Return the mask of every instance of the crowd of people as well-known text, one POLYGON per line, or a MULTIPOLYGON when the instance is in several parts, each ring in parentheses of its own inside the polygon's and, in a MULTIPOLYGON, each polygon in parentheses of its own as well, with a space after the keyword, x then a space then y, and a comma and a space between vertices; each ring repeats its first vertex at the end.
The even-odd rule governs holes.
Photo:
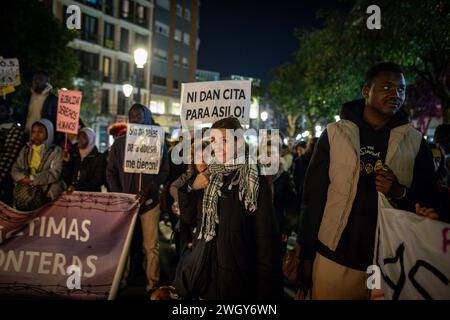
MULTIPOLYGON (((342 106, 340 121, 329 124, 321 136, 291 145, 279 144, 279 165, 276 173, 263 175, 261 166, 247 161, 236 163, 237 151, 249 149, 245 140, 227 141, 225 131, 243 129, 238 119, 232 117, 219 120, 212 125, 210 136, 202 142, 200 152, 210 147, 214 156, 211 162, 195 162, 196 154, 192 151, 190 163, 175 164, 173 160, 174 144, 163 144, 159 173, 154 175, 124 172, 127 123, 116 123, 109 130, 115 141, 107 152, 101 154, 95 145, 96 132, 80 123, 78 135, 64 135, 55 131, 57 101, 45 72, 37 72, 22 107, 13 109, 8 100, 0 99, 0 200, 18 210, 31 211, 57 198, 64 192, 85 191, 135 194, 140 204, 139 215, 121 285, 126 286, 128 279, 141 267, 146 277, 145 288, 154 299, 163 296, 164 290, 172 290, 183 299, 283 299, 283 286, 290 285, 298 288, 298 297, 310 297, 314 299, 368 299, 371 295, 366 286, 367 267, 373 264, 375 237, 378 213, 383 205, 379 198, 384 196, 392 206, 429 218, 450 222, 450 125, 442 124, 436 130, 433 143, 429 144, 413 126, 404 108, 406 84, 403 69, 394 63, 381 63, 367 71, 362 90, 363 99, 350 102, 342 106), (172 283, 160 283, 160 254, 158 225, 162 214, 169 215, 176 241, 177 267, 172 283), (293 278, 287 274, 288 239, 296 238, 293 278), (138 260, 142 250, 144 255, 142 268, 138 260)), ((152 114, 146 106, 135 102, 128 111, 129 124, 155 125, 152 114)))

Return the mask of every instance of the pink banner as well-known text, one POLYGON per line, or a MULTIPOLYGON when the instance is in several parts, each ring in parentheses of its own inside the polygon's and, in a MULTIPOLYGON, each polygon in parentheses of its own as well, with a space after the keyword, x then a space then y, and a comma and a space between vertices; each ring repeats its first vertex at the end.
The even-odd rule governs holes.
POLYGON ((77 134, 78 132, 78 126, 80 110, 82 95, 80 91, 66 90, 58 90, 58 101, 57 124, 56 131, 68 133, 77 134))
POLYGON ((133 195, 113 193, 97 193, 75 192, 70 195, 64 194, 55 201, 33 212, 21 212, 13 209, 0 202, 0 295, 51 298, 90 299, 114 299, 116 294, 124 266, 139 206, 133 195))

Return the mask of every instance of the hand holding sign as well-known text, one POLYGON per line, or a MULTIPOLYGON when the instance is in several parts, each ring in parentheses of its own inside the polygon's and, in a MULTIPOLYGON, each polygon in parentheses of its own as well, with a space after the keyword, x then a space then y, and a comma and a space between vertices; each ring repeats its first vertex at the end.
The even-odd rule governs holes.
POLYGON ((164 133, 162 128, 157 126, 139 125, 130 123, 128 126, 126 140, 126 151, 124 165, 124 172, 131 173, 154 174, 158 174, 160 165, 161 152, 164 139, 164 133))

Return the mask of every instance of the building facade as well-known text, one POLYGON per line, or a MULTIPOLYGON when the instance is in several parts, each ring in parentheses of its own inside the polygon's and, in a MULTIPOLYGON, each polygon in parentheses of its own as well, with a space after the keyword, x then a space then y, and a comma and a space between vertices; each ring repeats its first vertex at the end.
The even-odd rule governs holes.
POLYGON ((179 126, 181 84, 185 82, 191 82, 195 81, 195 74, 197 66, 197 54, 199 46, 198 32, 199 28, 199 0, 156 0, 154 11, 154 34, 152 44, 153 49, 151 57, 151 96, 150 109, 155 114, 155 118, 160 125, 172 129, 179 126))
POLYGON ((125 120, 130 103, 137 99, 138 85, 141 89, 141 102, 153 111, 155 120, 168 131, 179 121, 179 101, 181 82, 195 81, 195 73, 197 61, 199 14, 199 0, 82 0, 78 1, 60 0, 46 0, 46 5, 50 7, 55 16, 63 22, 68 19, 67 8, 71 5, 77 5, 81 11, 81 28, 76 39, 69 44, 78 52, 81 64, 75 83, 89 99, 90 112, 95 116, 95 128, 98 133, 97 144, 101 150, 105 150, 111 143, 106 131, 108 125, 113 122, 125 120), (133 51, 138 48, 145 48, 148 53, 148 59, 142 72, 138 72, 134 60, 133 51), (125 97, 122 87, 126 82, 134 86, 133 94, 129 99, 125 97))

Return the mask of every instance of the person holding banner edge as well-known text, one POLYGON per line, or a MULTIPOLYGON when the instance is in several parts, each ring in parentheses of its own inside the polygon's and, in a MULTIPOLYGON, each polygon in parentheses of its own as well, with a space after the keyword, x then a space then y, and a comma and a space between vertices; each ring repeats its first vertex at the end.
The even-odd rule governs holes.
POLYGON ((318 142, 306 174, 301 216, 299 228, 300 259, 298 271, 298 278, 301 291, 304 295, 311 290, 312 299, 368 299, 370 293, 366 285, 368 266, 373 264, 376 228, 380 197, 387 197, 392 205, 404 210, 431 217, 436 207, 436 183, 432 156, 422 135, 412 127, 406 112, 401 108, 405 100, 405 90, 406 86, 402 68, 394 63, 381 63, 371 68, 367 73, 362 92, 365 99, 353 101, 342 106, 341 116, 342 120, 328 125, 318 142))
POLYGON ((14 198, 15 206, 18 210, 29 211, 35 210, 50 200, 54 200, 65 190, 65 185, 61 178, 62 170, 62 152, 61 148, 53 144, 53 127, 51 122, 47 119, 42 119, 35 122, 31 128, 31 139, 30 143, 23 147, 12 169, 11 175, 16 184, 14 190, 14 198))
MULTIPOLYGON (((159 199, 159 189, 160 185, 164 184, 169 172, 169 166, 166 147, 163 146, 161 165, 157 175, 130 173, 124 173, 124 161, 126 149, 126 135, 116 138, 110 150, 107 166, 106 179, 111 192, 135 194, 139 200, 141 206, 140 211, 140 220, 142 228, 143 243, 145 254, 145 268, 147 280, 146 288, 149 292, 158 285, 159 279, 159 257, 158 226, 160 214, 159 199)), ((142 104, 136 103, 129 109, 129 123, 136 124, 151 125, 152 123, 150 110, 142 104)), ((133 256, 134 248, 131 248, 131 256, 133 256)))
POLYGON ((91 128, 82 128, 78 134, 78 143, 72 147, 72 151, 65 159, 63 156, 63 178, 68 188, 69 192, 75 191, 96 192, 101 192, 101 186, 105 184, 106 178, 106 159, 103 154, 99 153, 95 143, 96 134, 91 128))

